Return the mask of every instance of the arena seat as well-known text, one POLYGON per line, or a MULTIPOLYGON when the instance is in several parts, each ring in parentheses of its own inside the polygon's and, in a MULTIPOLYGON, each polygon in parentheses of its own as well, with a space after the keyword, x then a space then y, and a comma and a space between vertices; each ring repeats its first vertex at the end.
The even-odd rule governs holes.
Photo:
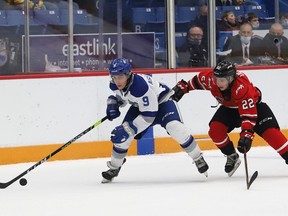
POLYGON ((183 21, 181 22, 187 21, 185 22, 194 20, 199 13, 199 7, 177 7, 176 11, 177 9, 175 20, 178 21, 183 21))

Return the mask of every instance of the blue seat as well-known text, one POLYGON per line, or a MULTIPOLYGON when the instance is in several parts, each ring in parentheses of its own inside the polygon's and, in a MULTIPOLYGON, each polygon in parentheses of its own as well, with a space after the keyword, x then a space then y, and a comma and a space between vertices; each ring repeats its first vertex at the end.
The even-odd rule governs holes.
POLYGON ((199 0, 175 0, 175 4, 176 2, 178 6, 182 6, 189 7, 199 6, 199 0))
POLYGON ((184 33, 175 33, 175 44, 176 48, 178 48, 182 46, 186 41, 186 35, 188 34, 184 33))
POLYGON ((165 33, 163 32, 156 32, 155 35, 155 51, 158 52, 164 52, 166 48, 165 41, 165 33))
POLYGON ((165 20, 165 9, 166 11, 165 7, 156 7, 155 10, 156 16, 156 20, 159 22, 164 22, 165 20))
POLYGON ((256 15, 260 18, 258 19, 264 19, 268 17, 269 17, 266 9, 265 5, 248 5, 246 6, 245 7, 245 13, 247 14, 252 12, 253 13, 258 14, 256 15))
POLYGON ((68 34, 68 25, 54 24, 56 25, 52 24, 47 24, 45 28, 45 33, 43 34, 48 35, 64 34, 68 34))
POLYGON ((5 10, 0 10, 0 25, 3 26, 1 25, 6 25, 7 23, 6 17, 6 13, 5 10))
MULTIPOLYGON (((73 23, 76 24, 88 24, 89 22, 88 18, 88 14, 86 10, 75 9, 74 11, 73 9, 73 23)), ((63 10, 60 10, 60 18, 61 24, 66 25, 68 25, 69 21, 69 10, 65 9, 61 9, 63 10)))
POLYGON ((226 42, 229 37, 233 36, 233 32, 231 31, 219 31, 219 33, 217 39, 217 48, 215 48, 219 51, 223 51, 223 48, 226 42))
MULTIPOLYGON (((61 1, 53 3, 60 9, 58 10, 64 9, 68 9, 69 5, 69 2, 67 1, 61 1)), ((73 9, 79 9, 79 7, 78 3, 74 2, 73 3, 73 9)), ((45 4, 45 1, 44 2, 45 4)))
POLYGON ((155 8, 132 8, 132 20, 133 24, 145 24, 149 21, 157 21, 156 15, 155 8))
POLYGON ((178 7, 176 8, 177 12, 176 10, 176 15, 175 20, 178 21, 190 21, 194 20, 199 13, 199 7, 178 7))
POLYGON ((147 22, 145 25, 145 29, 143 29, 147 32, 165 32, 165 22, 159 21, 161 22, 155 21, 156 22, 152 21, 149 21, 151 22, 147 22))
POLYGON ((73 30, 74 30, 74 34, 86 34, 99 33, 99 25, 96 23, 90 23, 88 24, 75 24, 73 30))
POLYGON ((155 9, 156 8, 132 8, 132 23, 134 31, 139 32, 143 31, 147 22, 157 22, 156 14, 155 9))
POLYGON ((175 21, 175 32, 185 32, 185 34, 188 30, 188 26, 189 28, 190 22, 188 21, 175 21))
POLYGON ((240 16, 244 16, 245 14, 245 10, 244 6, 222 6, 222 10, 223 12, 226 11, 232 11, 236 17, 240 16))
POLYGON ((10 25, 24 25, 25 21, 25 16, 24 11, 18 10, 6 10, 6 16, 7 24, 10 25))
POLYGON ((34 10, 34 19, 35 23, 40 24, 44 24, 59 25, 61 24, 60 15, 59 11, 53 10, 34 10))
POLYGON ((221 20, 222 13, 223 11, 221 6, 216 6, 215 11, 216 20, 221 20))
POLYGON ((150 1, 144 0, 130 0, 129 2, 129 6, 132 7, 136 7, 134 8, 139 7, 150 7, 150 3, 151 5, 150 1))

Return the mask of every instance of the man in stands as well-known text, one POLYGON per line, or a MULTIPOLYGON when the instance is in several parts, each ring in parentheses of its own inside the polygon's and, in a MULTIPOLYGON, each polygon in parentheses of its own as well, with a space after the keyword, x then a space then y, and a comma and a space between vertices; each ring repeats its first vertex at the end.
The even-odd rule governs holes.
MULTIPOLYGON (((245 23, 240 26, 239 34, 235 35, 236 36, 229 37, 224 46, 223 51, 231 50, 231 53, 224 58, 226 60, 230 61, 238 65, 255 65, 259 64, 259 57, 264 56, 264 52, 262 44, 262 40, 260 37, 254 36, 253 35, 253 29, 251 24, 249 23, 245 23)), ((223 59, 220 59, 220 61, 223 60, 223 59)))

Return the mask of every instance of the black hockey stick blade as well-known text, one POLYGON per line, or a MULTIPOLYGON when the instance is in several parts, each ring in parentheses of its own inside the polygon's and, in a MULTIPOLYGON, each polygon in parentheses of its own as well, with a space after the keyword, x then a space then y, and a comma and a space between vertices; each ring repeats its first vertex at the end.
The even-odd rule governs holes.
POLYGON ((258 175, 258 171, 255 171, 251 177, 249 182, 248 183, 247 188, 249 191, 249 189, 252 184, 256 179, 258 175))
POLYGON ((99 125, 107 119, 109 118, 106 115, 105 117, 98 121, 93 125, 88 128, 73 138, 50 154, 23 172, 11 180, 5 183, 1 183, 0 181, 0 189, 4 189, 6 188, 15 182, 28 173, 34 169, 38 166, 45 162, 58 153, 74 142, 87 133, 99 125))
POLYGON ((246 180, 247 190, 249 190, 249 189, 252 184, 256 179, 258 175, 258 171, 255 171, 251 177, 249 181, 248 167, 247 156, 246 148, 244 146, 244 156, 245 168, 246 180))

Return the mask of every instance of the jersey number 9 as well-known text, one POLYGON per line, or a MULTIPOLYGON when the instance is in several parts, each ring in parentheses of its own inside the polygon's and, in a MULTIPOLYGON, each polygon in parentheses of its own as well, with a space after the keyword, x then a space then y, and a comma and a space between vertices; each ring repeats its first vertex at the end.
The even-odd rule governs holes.
POLYGON ((145 106, 149 106, 149 98, 146 96, 145 95, 142 99, 144 107, 145 106))

